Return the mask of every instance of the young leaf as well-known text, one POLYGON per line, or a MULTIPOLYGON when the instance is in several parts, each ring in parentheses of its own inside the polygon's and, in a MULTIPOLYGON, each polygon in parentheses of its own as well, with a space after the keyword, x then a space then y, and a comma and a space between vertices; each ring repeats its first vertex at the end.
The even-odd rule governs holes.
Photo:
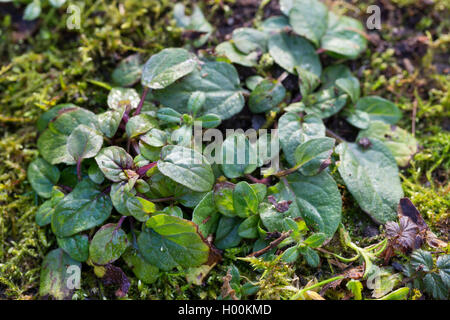
POLYGON ((356 104, 356 109, 368 113, 371 121, 375 121, 377 120, 385 122, 389 124, 394 124, 398 122, 402 116, 401 112, 396 105, 389 101, 383 98, 376 96, 368 96, 359 99, 356 104))
POLYGON ((163 214, 158 214, 150 217, 146 224, 146 228, 139 236, 137 241, 140 252, 146 260, 160 269, 167 271, 175 267, 180 266, 184 268, 199 266, 207 261, 209 254, 209 248, 202 239, 197 230, 197 226, 192 222, 176 217, 163 214))
POLYGON ((156 119, 147 114, 142 113, 136 116, 131 117, 128 121, 126 125, 126 130, 127 136, 131 139, 146 133, 153 128, 158 128, 158 123, 156 119))
POLYGON ((206 99, 203 107, 199 115, 211 113, 220 116, 222 120, 227 119, 240 112, 244 105, 244 98, 242 94, 242 90, 239 86, 240 82, 238 74, 235 68, 230 64, 223 62, 210 62, 203 63, 201 70, 196 69, 190 74, 174 84, 163 90, 154 91, 155 98, 161 103, 183 113, 187 112, 188 100, 193 92, 204 92, 206 99))
POLYGON ((111 263, 120 258, 120 257, 125 251, 129 244, 127 237, 124 231, 119 227, 115 224, 106 224, 99 229, 94 236, 91 241, 89 248, 89 257, 92 262, 98 265, 105 265, 111 263))
POLYGON ((193 92, 189 98, 187 108, 188 112, 195 116, 198 112, 204 105, 206 100, 206 96, 204 92, 198 91, 197 92, 193 92))
POLYGON ((229 217, 233 217, 237 214, 234 209, 233 193, 234 189, 234 185, 230 183, 217 183, 214 188, 214 202, 218 211, 222 214, 229 217))
POLYGON ((367 149, 354 143, 342 143, 336 148, 336 152, 340 155, 340 164, 337 168, 347 187, 363 210, 379 223, 386 223, 387 221, 395 219, 397 205, 403 196, 403 192, 398 174, 398 168, 395 160, 389 150, 385 147, 381 141, 374 139, 370 139, 371 145, 367 149))
POLYGON ((236 213, 239 217, 244 218, 251 216, 249 215, 257 214, 258 210, 259 201, 257 196, 255 192, 247 182, 241 180, 235 187, 233 193, 233 199, 234 209, 236 213))
POLYGON ((436 265, 439 270, 439 274, 442 280, 446 285, 448 290, 449 288, 450 290, 450 255, 446 254, 448 255, 443 255, 438 257, 436 265))
POLYGON ((150 130, 150 131, 140 137, 140 140, 144 142, 148 145, 154 147, 160 147, 164 146, 167 142, 167 136, 166 132, 163 131, 155 128, 151 129, 150 130))
POLYGON ((285 250, 282 255, 282 260, 287 263, 292 263, 296 261, 298 259, 299 255, 299 250, 298 246, 294 246, 285 250))
POLYGON ((275 62, 290 73, 294 74, 296 73, 295 68, 300 67, 320 77, 322 67, 318 56, 313 46, 308 41, 301 37, 284 33, 278 33, 271 36, 268 43, 270 56, 271 55, 275 62))
POLYGON ((305 109, 308 114, 313 114, 318 116, 321 118, 326 118, 331 116, 337 113, 346 105, 347 101, 347 94, 340 92, 333 87, 322 90, 309 96, 305 101, 305 109))
POLYGON ((167 48, 154 55, 145 63, 141 81, 142 85, 151 89, 161 89, 165 88, 179 79, 185 76, 193 71, 197 64, 193 55, 186 50, 181 48, 167 48))
POLYGON ((211 190, 215 179, 211 166, 207 163, 205 158, 199 153, 197 151, 179 146, 172 146, 163 147, 161 154, 161 160, 158 161, 157 165, 159 170, 162 174, 192 190, 200 192, 206 192, 211 190))
POLYGON ((352 76, 353 77, 344 78, 340 78, 336 80, 336 86, 347 94, 350 98, 353 103, 356 103, 360 96, 360 87, 359 82, 357 78, 352 76))
POLYGON ((335 143, 335 140, 330 138, 325 137, 323 138, 318 138, 309 140, 298 146, 295 151, 294 155, 296 162, 296 167, 300 168, 301 167, 308 162, 317 157, 325 152, 331 153, 335 143))
POLYGON ((122 148, 115 146, 110 146, 102 149, 95 158, 96 161, 101 171, 102 171, 106 178, 114 182, 119 182, 123 180, 127 180, 123 170, 132 168, 133 164, 133 160, 131 156, 122 148))
POLYGON ((218 221, 220 216, 216 208, 214 201, 214 194, 212 190, 205 195, 195 208, 192 215, 192 220, 198 227, 199 231, 203 236, 205 238, 212 234, 216 231, 218 221))
POLYGON ((196 121, 201 121, 203 129, 204 128, 214 128, 220 125, 221 123, 221 118, 215 114, 206 114, 196 119, 196 121))
POLYGON ((358 57, 360 53, 364 51, 367 46, 367 39, 362 35, 364 32, 364 28, 361 22, 352 18, 344 16, 337 16, 331 10, 328 14, 328 28, 321 40, 321 48, 325 49, 330 55, 340 58, 354 59, 358 57))
POLYGON ((103 143, 103 137, 95 130, 85 125, 82 124, 77 127, 74 130, 70 135, 67 140, 67 146, 69 154, 77 161, 80 161, 84 159, 91 158, 97 155, 101 148, 103 143))
POLYGON ((252 215, 254 216, 247 217, 239 226, 238 231, 238 235, 243 238, 252 239, 258 238, 259 235, 258 230, 258 224, 260 220, 259 216, 257 215, 252 215))
POLYGON ((251 93, 249 99, 248 103, 250 110, 254 113, 260 113, 265 112, 278 106, 282 102, 285 97, 286 93, 284 86, 280 83, 266 79, 259 83, 251 93))
POLYGON ((80 262, 84 262, 88 259, 89 255, 89 239, 87 235, 78 234, 70 237, 61 238, 57 237, 57 242, 59 247, 61 248, 73 259, 80 262))
POLYGON ((326 235, 322 233, 316 233, 312 235, 305 239, 304 244, 312 248, 317 248, 321 246, 322 244, 326 239, 326 235))
POLYGON ((44 198, 50 198, 52 194, 53 187, 58 181, 60 177, 60 172, 57 167, 52 165, 43 159, 42 158, 38 158, 30 163, 27 170, 27 177, 32 187, 38 195, 44 198))
POLYGON ((69 288, 68 284, 73 282, 70 279, 73 273, 81 270, 81 263, 75 260, 74 260, 61 249, 54 249, 47 254, 42 263, 40 278, 40 284, 39 293, 41 297, 50 295, 59 300, 70 298, 74 289, 69 288))
POLYGON ((68 237, 80 232, 102 224, 110 215, 112 208, 111 200, 107 195, 98 190, 98 186, 86 178, 78 184, 73 191, 62 199, 58 204, 52 216, 51 222, 53 233, 59 237, 68 237))
POLYGON ((157 111, 157 115, 158 119, 162 120, 169 123, 181 123, 182 119, 182 114, 181 114, 173 109, 169 108, 161 108, 157 111))
POLYGON ((216 46, 215 50, 217 54, 221 56, 225 56, 230 62, 244 66, 249 67, 253 67, 257 66, 258 62, 258 56, 259 56, 257 52, 252 52, 248 54, 241 53, 230 41, 225 41, 216 46))
POLYGON ((248 54, 254 51, 257 51, 262 53, 267 51, 267 34, 261 31, 251 28, 238 28, 233 30, 232 37, 233 43, 239 51, 245 54, 248 54))
POLYGON ((289 11, 289 21, 294 31, 301 36, 306 38, 314 43, 317 48, 319 46, 320 40, 327 30, 328 10, 324 4, 317 0, 294 0, 292 8, 289 11))

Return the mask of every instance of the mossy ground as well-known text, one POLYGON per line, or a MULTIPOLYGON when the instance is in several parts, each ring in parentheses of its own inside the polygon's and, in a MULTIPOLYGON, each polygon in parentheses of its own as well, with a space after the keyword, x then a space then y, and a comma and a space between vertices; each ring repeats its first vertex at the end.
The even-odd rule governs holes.
MULTIPOLYGON (((33 22, 21 21, 24 0, 0 6, 0 261, 0 299, 38 299, 40 264, 48 249, 54 245, 55 240, 46 229, 36 226, 34 219, 38 199, 26 180, 26 166, 37 154, 35 143, 37 134, 34 124, 39 114, 58 103, 71 102, 93 110, 104 103, 108 91, 94 83, 98 81, 108 83, 113 69, 120 60, 132 53, 139 52, 146 57, 165 47, 182 45, 181 31, 176 28, 171 12, 174 0, 136 0, 114 1, 84 0, 81 29, 71 31, 66 28, 66 11, 50 8, 44 0, 41 18, 33 22)), ((435 232, 442 236, 448 235, 450 199, 449 175, 450 169, 450 84, 448 59, 449 39, 449 19, 445 15, 448 9, 446 0, 438 1, 431 5, 423 1, 363 1, 328 1, 344 12, 362 19, 369 4, 376 3, 382 6, 383 28, 377 32, 366 55, 350 65, 361 81, 364 94, 377 94, 396 102, 405 113, 400 126, 415 133, 421 147, 408 168, 401 169, 404 192, 419 209, 435 232)), ((133 279, 128 298, 134 299, 155 298, 177 299, 200 298, 214 299, 219 295, 223 277, 234 256, 243 256, 246 246, 226 251, 224 261, 213 269, 203 286, 188 284, 183 273, 164 274, 153 286, 142 285, 133 279)), ((199 1, 212 25, 226 25, 223 20, 232 16, 238 7, 246 9, 238 11, 255 14, 259 1, 230 0, 222 1, 199 1)), ((362 240, 365 228, 372 224, 356 206, 349 193, 344 193, 344 223, 353 236, 362 240)), ((111 290, 102 286, 92 273, 86 272, 83 289, 77 292, 77 297, 112 298, 111 290)), ((275 270, 265 282, 265 290, 260 293, 260 297, 281 297, 276 289, 277 283, 297 276, 290 270, 275 270)), ((255 275, 248 263, 240 261, 236 263, 245 277, 255 281, 255 275)), ((215 35, 222 38, 225 26, 215 35)), ((327 267, 323 267, 325 274, 332 271, 327 267)), ((303 275, 312 275, 307 269, 303 275)))

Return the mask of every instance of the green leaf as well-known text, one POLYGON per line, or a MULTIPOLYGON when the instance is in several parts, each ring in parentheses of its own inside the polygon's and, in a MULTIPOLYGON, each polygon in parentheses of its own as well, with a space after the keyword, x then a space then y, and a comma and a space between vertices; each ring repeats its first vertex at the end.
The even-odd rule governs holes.
POLYGON ((66 110, 77 108, 79 108, 75 105, 70 103, 65 103, 67 104, 59 104, 55 106, 41 115, 38 119, 36 123, 36 126, 40 132, 46 129, 50 121, 51 121, 56 118, 59 114, 64 112, 66 110))
POLYGON ((147 262, 142 256, 139 251, 131 247, 130 246, 122 256, 124 260, 131 269, 137 278, 146 284, 150 284, 154 283, 157 279, 159 275, 159 269, 155 266, 147 262))
POLYGON ((128 87, 133 85, 137 83, 141 77, 142 71, 142 67, 141 58, 140 54, 133 54, 122 60, 114 70, 111 75, 112 81, 119 86, 124 87, 128 87))
POLYGON ((314 114, 322 118, 327 118, 337 113, 346 105, 347 101, 347 95, 341 92, 337 91, 334 87, 330 87, 330 88, 322 90, 307 97, 305 101, 305 109, 308 114, 314 114))
POLYGON ((209 254, 209 248, 202 239, 197 230, 197 226, 192 222, 176 217, 163 214, 158 214, 150 217, 146 224, 146 229, 138 236, 138 246, 141 253, 146 260, 160 269, 167 271, 178 266, 186 268, 199 266, 207 261, 209 254))
POLYGON ((233 30, 232 36, 232 40, 235 47, 244 54, 248 54, 255 51, 262 53, 267 51, 267 34, 261 31, 251 28, 238 28, 233 30))
POLYGON ((120 258, 120 257, 125 251, 129 244, 126 233, 120 228, 115 224, 106 224, 99 229, 94 236, 91 241, 89 248, 89 257, 92 262, 98 265, 105 265, 113 262, 120 258))
POLYGON ((131 117, 128 121, 126 125, 126 130, 127 136, 131 139, 132 139, 138 136, 146 133, 153 128, 158 128, 158 123, 156 119, 147 114, 143 113, 136 116, 131 117))
POLYGON ((99 168, 97 164, 98 163, 93 163, 89 166, 88 173, 89 179, 91 179, 94 183, 99 184, 101 184, 104 180, 105 178, 102 172, 99 168))
POLYGON ((241 240, 242 240, 238 233, 239 226, 243 220, 237 217, 230 217, 222 216, 219 221, 218 225, 215 239, 214 244, 217 248, 223 250, 228 248, 232 248, 238 246, 241 240))
POLYGON ((128 181, 123 181, 119 183, 113 183, 111 187, 110 195, 112 203, 114 207, 120 214, 128 216, 131 215, 127 204, 129 200, 135 196, 136 192, 134 188, 134 180, 128 181))
POLYGON ((273 16, 266 19, 262 22, 260 27, 262 31, 266 33, 266 34, 270 34, 278 32, 280 32, 287 27, 290 27, 288 19, 284 16, 273 16))
POLYGON ((215 185, 214 190, 214 200, 217 210, 222 214, 229 217, 233 217, 237 214, 234 209, 234 203, 233 198, 234 186, 230 183, 220 183, 215 185))
POLYGON ((357 78, 352 76, 353 77, 344 78, 340 78, 336 80, 336 86, 347 94, 350 98, 353 103, 354 103, 359 99, 360 95, 360 87, 359 82, 357 78))
POLYGON ((238 231, 238 235, 243 238, 252 239, 258 238, 259 237, 258 226, 260 219, 258 215, 252 215, 254 216, 247 217, 239 226, 238 231))
POLYGON ((215 179, 211 166, 207 163, 205 158, 199 153, 197 151, 179 146, 166 146, 162 149, 161 158, 157 164, 159 170, 162 174, 192 190, 200 192, 206 192, 211 190, 215 179))
POLYGON ((293 246, 295 247, 291 247, 285 250, 282 255, 282 260, 287 263, 291 263, 295 262, 298 258, 299 254, 299 251, 297 246, 293 246))
POLYGON ((57 237, 57 242, 59 247, 60 247, 73 259, 80 262, 85 262, 89 257, 89 239, 87 235, 78 234, 70 237, 61 238, 57 237))
POLYGON ((140 140, 146 143, 147 145, 155 147, 160 147, 164 146, 167 142, 167 136, 166 132, 163 131, 155 128, 151 129, 150 130, 150 131, 140 137, 140 140))
POLYGON ((123 180, 128 180, 123 170, 132 168, 133 164, 133 159, 123 148, 115 146, 110 146, 102 149, 95 158, 96 161, 101 171, 102 171, 106 178, 114 182, 119 182, 123 180))
POLYGON ((428 273, 430 274, 426 274, 423 280, 426 291, 432 294, 433 298, 441 300, 447 299, 449 295, 449 291, 448 288, 439 275, 435 273, 428 273))
POLYGON ((370 117, 368 113, 364 111, 353 109, 349 109, 351 110, 344 110, 343 115, 347 118, 345 118, 349 123, 357 128, 362 129, 366 129, 369 127, 370 123, 370 117))
POLYGON ((292 34, 281 33, 270 36, 268 44, 270 54, 273 58, 275 62, 290 73, 295 74, 297 66, 312 73, 320 77, 322 67, 318 56, 314 48, 306 39, 292 34))
POLYGON ((51 223, 53 232, 57 237, 67 237, 99 225, 103 223, 110 215, 112 208, 111 201, 107 195, 102 193, 95 184, 88 179, 85 179, 78 184, 71 193, 64 197, 58 204, 53 214, 51 223))
POLYGON ((260 82, 264 80, 264 78, 258 75, 254 75, 247 78, 246 77, 245 83, 246 87, 252 91, 253 91, 260 82))
POLYGON ((312 42, 317 46, 319 46, 320 40, 327 30, 328 10, 324 4, 317 0, 294 0, 292 8, 289 11, 289 21, 293 29, 297 34, 306 38, 312 42))
POLYGON ((308 265, 314 268, 318 267, 318 266, 320 262, 320 258, 317 252, 309 247, 302 247, 300 252, 304 257, 308 265))
POLYGON ((330 138, 325 137, 323 138, 318 138, 309 140, 298 146, 295 151, 294 155, 296 162, 296 167, 301 167, 308 162, 326 152, 331 155, 335 142, 335 140, 330 138))
POLYGON ((436 265, 439 270, 439 274, 442 280, 446 285, 449 290, 450 288, 450 255, 446 254, 448 255, 443 255, 438 257, 436 265))
POLYGON ((216 46, 215 50, 218 55, 225 56, 230 62, 242 65, 248 67, 253 67, 257 66, 259 54, 255 51, 248 54, 243 53, 238 50, 233 43, 229 41, 225 41, 216 46))
POLYGON ((198 47, 204 45, 214 30, 213 26, 206 20, 200 8, 194 3, 191 16, 187 16, 185 13, 185 5, 181 3, 177 3, 174 7, 173 11, 174 17, 177 23, 177 26, 184 28, 186 30, 191 30, 200 32, 204 33, 203 35, 193 41, 193 46, 198 47))
MULTIPOLYGON (((313 115, 308 115, 303 118, 297 114, 292 112, 287 112, 280 117, 278 126, 279 130, 279 137, 281 146, 286 159, 291 166, 296 166, 295 151, 298 147, 298 146, 307 141, 313 139, 325 137, 325 133, 326 129, 321 119, 313 115)), ((319 173, 321 163, 330 156, 328 154, 324 154, 304 165, 300 170, 301 173, 307 175, 314 175, 319 173)))
POLYGON ((183 113, 187 112, 188 100, 193 92, 204 92, 206 97, 205 103, 199 115, 211 113, 220 116, 222 120, 227 119, 240 112, 244 105, 244 100, 238 74, 235 68, 230 64, 223 62, 212 62, 210 61, 203 64, 200 70, 196 68, 192 73, 166 89, 154 92, 155 98, 164 105, 183 113))
POLYGON ((51 219, 56 207, 60 200, 64 198, 65 194, 57 188, 55 187, 52 191, 51 198, 43 203, 42 204, 39 208, 36 213, 35 218, 37 224, 42 227, 46 225, 51 223, 51 219))
POLYGON ((222 163, 220 166, 226 177, 231 178, 236 178, 252 172, 258 167, 257 154, 255 149, 245 135, 238 131, 236 131, 226 138, 222 145, 222 163))
POLYGON ((336 86, 336 81, 340 79, 346 79, 354 77, 349 67, 343 64, 335 64, 329 66, 325 68, 321 76, 321 80, 322 88, 325 89, 336 86))
POLYGON ((71 133, 67 140, 67 146, 69 154, 77 161, 84 159, 91 158, 97 155, 101 148, 103 143, 103 137, 95 130, 85 125, 81 124, 71 133))
POLYGON ((199 232, 203 235, 204 239, 216 231, 218 221, 220 216, 216 208, 214 201, 214 194, 212 190, 205 195, 195 208, 192 215, 192 220, 198 227, 199 232))
POLYGON ((367 129, 359 132, 357 139, 358 140, 364 137, 377 139, 383 142, 386 147, 390 150, 399 166, 406 167, 413 156, 418 150, 418 143, 414 137, 407 131, 396 126, 390 125, 380 121, 373 121, 367 129))
MULTIPOLYGON (((150 214, 156 212, 156 207, 154 203, 143 198, 138 196, 134 197, 132 197, 127 200, 126 205, 129 213, 140 222, 145 222, 148 218, 150 214)), ((181 215, 182 217, 182 213, 181 211, 181 215)))
POLYGON ((221 123, 221 118, 218 116, 214 114, 206 114, 196 119, 196 121, 201 121, 202 123, 202 127, 205 128, 214 128, 220 125, 221 123))
POLYGON ((138 93, 137 93, 135 89, 117 88, 112 88, 108 95, 107 102, 109 108, 114 109, 119 111, 129 106, 131 110, 136 109, 140 101, 140 97, 138 93))
POLYGON ((361 282, 360 281, 351 279, 348 283, 347 281, 346 287, 351 291, 354 296, 355 300, 362 300, 362 292, 363 286, 361 282))
POLYGON ((62 6, 66 3, 66 0, 49 0, 49 1, 51 5, 52 6, 56 8, 60 8, 62 6))
POLYGON ((60 172, 57 167, 50 164, 42 158, 38 158, 29 164, 27 171, 27 177, 32 187, 36 192, 40 196, 44 198, 50 198, 52 194, 53 187, 58 181, 60 177, 60 172))
POLYGON ((354 143, 342 143, 336 148, 336 152, 340 155, 340 163, 338 167, 339 172, 347 187, 362 209, 380 224, 395 219, 397 207, 399 200, 403 197, 403 193, 399 177, 398 168, 394 158, 389 150, 385 147, 381 141, 374 139, 370 139, 371 145, 366 149, 354 143))
POLYGON ((321 40, 321 48, 325 49, 330 55, 339 58, 355 59, 367 48, 367 39, 362 35, 364 32, 364 28, 361 22, 352 18, 344 16, 336 16, 331 10, 328 14, 328 28, 321 40))
POLYGON ((181 123, 182 118, 182 114, 179 113, 173 109, 169 108, 161 108, 157 111, 157 115, 158 119, 162 120, 169 123, 181 123))
POLYGON ((319 85, 320 81, 319 77, 315 74, 309 71, 299 67, 298 68, 297 66, 296 71, 299 77, 299 83, 300 91, 303 97, 305 97, 312 93, 319 85))
POLYGON ((141 81, 142 85, 154 89, 161 89, 165 88, 181 78, 192 72, 195 68, 197 64, 193 55, 186 50, 181 48, 167 48, 154 55, 145 63, 141 81))
POLYGON ((252 92, 251 92, 248 103, 250 110, 254 113, 260 113, 265 112, 278 106, 282 102, 285 97, 286 93, 284 86, 276 81, 272 81, 267 79, 265 79, 258 83, 258 84, 252 92))
POLYGON ((303 243, 312 248, 317 248, 321 246, 326 239, 326 235, 322 233, 315 233, 307 238, 303 243))
POLYGON ((377 121, 375 120, 383 121, 389 124, 394 124, 398 122, 402 116, 401 112, 397 106, 391 102, 383 98, 376 96, 367 96, 358 100, 356 104, 356 109, 368 113, 371 121, 377 121))
POLYGON ((188 103, 187 109, 189 113, 193 114, 195 116, 198 112, 204 105, 206 100, 206 96, 204 92, 198 91, 197 92, 193 92, 189 98, 188 103))
POLYGON ((262 203, 259 209, 259 215, 262 223, 265 228, 270 232, 274 232, 279 231, 277 232, 285 231, 290 228, 284 223, 290 218, 300 217, 300 212, 294 212, 293 208, 284 212, 280 212, 275 210, 274 206, 267 203, 262 203))
POLYGON ((332 177, 324 171, 319 174, 311 177, 304 176, 298 173, 294 173, 287 176, 283 183, 282 181, 279 187, 282 199, 293 201, 291 206, 295 214, 291 217, 302 216, 308 226, 318 232, 324 233, 330 239, 337 229, 341 221, 342 202, 340 193, 336 183, 332 177))
POLYGON ((70 298, 72 294, 73 290, 66 286, 70 283, 72 283, 71 278, 77 270, 81 270, 81 263, 74 260, 61 249, 54 249, 47 254, 42 263, 40 278, 40 286, 39 293, 41 297, 50 295, 59 300, 70 298))
POLYGON ((430 272, 433 268, 434 265, 433 260, 431 253, 424 250, 419 249, 414 251, 411 255, 411 265, 414 269, 418 270, 422 270, 426 272, 430 272))
POLYGON ((123 116, 125 112, 125 108, 123 106, 121 109, 113 110, 109 110, 103 113, 97 115, 97 119, 99 126, 99 128, 104 135, 109 138, 112 138, 116 133, 122 120, 123 116))
POLYGON ((23 20, 27 20, 28 21, 36 19, 41 13, 41 2, 38 0, 33 0, 32 2, 27 5, 24 11, 23 18, 23 20))
POLYGON ((233 203, 236 214, 240 217, 244 218, 248 217, 253 214, 257 214, 258 210, 259 200, 254 190, 247 182, 241 180, 235 187, 233 193, 233 203))

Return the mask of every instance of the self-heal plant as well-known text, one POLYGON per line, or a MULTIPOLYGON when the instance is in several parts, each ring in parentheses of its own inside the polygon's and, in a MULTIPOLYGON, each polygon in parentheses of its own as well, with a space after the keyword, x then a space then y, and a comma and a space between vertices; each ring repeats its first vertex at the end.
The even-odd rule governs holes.
MULTIPOLYGON (((131 273, 145 284, 152 284, 162 275, 177 269, 195 283, 202 282, 194 275, 201 269, 203 278, 222 258, 223 251, 245 245, 249 252, 246 260, 256 264, 258 259, 266 259, 271 266, 279 262, 294 264, 305 262, 309 268, 319 268, 322 258, 334 258, 346 263, 364 261, 363 280, 376 270, 374 262, 387 246, 387 239, 368 247, 357 246, 341 226, 344 245, 357 253, 353 258, 347 258, 324 249, 342 224, 342 187, 347 189, 363 211, 378 225, 396 219, 396 208, 403 195, 397 165, 406 165, 416 150, 416 142, 410 134, 394 126, 402 115, 395 104, 377 96, 361 97, 359 81, 341 59, 356 59, 367 47, 360 22, 350 18, 336 15, 320 2, 313 0, 280 1, 283 16, 270 17, 255 28, 240 28, 233 32, 232 39, 217 46, 214 55, 197 54, 182 48, 166 48, 151 56, 142 67, 135 58, 120 64, 113 74, 114 79, 130 70, 122 83, 136 88, 112 87, 102 109, 96 113, 70 103, 55 106, 40 117, 37 124, 40 134, 37 143, 40 155, 28 167, 28 178, 33 189, 43 200, 36 214, 36 222, 40 227, 50 226, 59 247, 48 253, 42 266, 40 294, 62 299, 70 297, 74 291, 66 286, 67 276, 65 266, 90 267, 105 284, 114 285, 118 296, 126 296, 131 273), (245 111, 268 120, 250 134, 235 132, 219 142, 219 148, 211 148, 212 143, 195 147, 194 127, 200 122, 200 130, 221 127, 234 120, 247 105, 245 111), (339 115, 360 132, 355 142, 346 141, 326 127, 325 119, 339 115), (262 130, 274 127, 278 144, 267 154, 257 152, 259 144, 268 145, 262 130), (251 68, 253 74, 241 83, 240 75, 232 63, 251 68), (283 84, 287 77, 298 82, 298 88, 290 92, 283 84), (275 157, 281 164, 264 171, 263 165, 275 157), (320 52, 329 55, 332 63, 323 67, 320 52)), ((259 289, 252 285, 242 286, 240 272, 230 268, 221 298, 246 297, 259 289)), ((320 297, 311 290, 345 277, 337 276, 294 291, 293 298, 320 297)), ((179 5, 175 19, 186 28, 205 31, 205 41, 212 28, 194 25, 193 19, 184 15, 179 5)), ((361 296, 358 284, 350 283, 349 288, 357 298, 361 296)), ((444 272, 440 276, 443 283, 447 283, 444 272)))

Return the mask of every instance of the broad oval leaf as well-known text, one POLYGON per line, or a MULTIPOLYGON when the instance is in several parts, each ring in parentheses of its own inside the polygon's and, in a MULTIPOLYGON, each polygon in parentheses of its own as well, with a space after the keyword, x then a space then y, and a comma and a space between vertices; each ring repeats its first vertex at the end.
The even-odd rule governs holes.
POLYGON ((116 84, 122 87, 126 87, 131 86, 137 83, 141 77, 142 71, 142 67, 141 58, 140 54, 133 54, 122 60, 117 66, 114 70, 111 75, 112 81, 116 84))
POLYGON ((81 271, 81 263, 73 259, 61 249, 59 248, 51 251, 47 254, 42 263, 40 278, 40 285, 39 292, 40 296, 45 296, 50 295, 59 300, 70 298, 74 289, 69 288, 68 284, 73 282, 69 278, 74 275, 74 272, 81 271))
POLYGON ((127 136, 131 139, 143 134, 147 133, 149 131, 153 128, 158 128, 158 123, 156 119, 147 114, 142 113, 138 115, 131 117, 128 121, 126 125, 126 130, 127 136))
POLYGON ((147 262, 138 251, 132 247, 129 247, 122 257, 127 264, 132 270, 136 277, 143 282, 147 284, 151 284, 156 281, 159 275, 159 269, 155 266, 147 262))
POLYGON ((367 46, 367 39, 363 36, 364 32, 364 28, 361 22, 352 18, 344 16, 339 16, 330 11, 328 14, 328 25, 327 30, 321 41, 321 48, 325 49, 330 55, 340 58, 356 59, 360 53, 364 51, 367 46))
POLYGON ((294 156, 296 161, 296 167, 300 167, 317 157, 326 152, 331 155, 335 143, 335 139, 325 137, 323 138, 318 138, 309 140, 300 145, 296 148, 294 156))
POLYGON ((38 209, 35 216, 35 220, 38 225, 42 227, 46 225, 51 223, 51 219, 56 207, 60 200, 64 198, 65 194, 57 188, 55 187, 52 191, 51 198, 45 201, 38 209))
POLYGON ((160 172, 164 175, 190 189, 199 192, 206 192, 211 190, 215 179, 211 166, 202 155, 195 150, 179 146, 170 145, 163 148, 161 154, 161 160, 158 161, 157 165, 160 172))
POLYGON ((403 193, 398 173, 398 168, 395 160, 388 148, 380 141, 376 139, 370 139, 371 144, 367 149, 354 143, 342 143, 336 148, 336 152, 340 155, 340 163, 338 167, 339 172, 349 190, 360 206, 362 210, 369 214, 377 223, 386 223, 387 221, 394 220, 396 216, 396 211, 399 200, 403 197, 403 193))
POLYGON ((138 93, 137 93, 135 89, 119 88, 112 88, 108 95, 107 102, 109 108, 117 110, 121 110, 128 107, 131 109, 136 109, 140 101, 140 97, 138 93))
POLYGON ((245 54, 248 54, 254 51, 263 52, 267 52, 267 34, 263 32, 256 29, 250 28, 238 28, 233 30, 232 37, 233 43, 239 51, 245 54))
POLYGON ((120 257, 125 251, 129 244, 126 233, 119 227, 115 224, 108 224, 101 227, 96 233, 92 239, 89 248, 89 257, 92 262, 98 265, 105 265, 111 263, 120 258, 120 257))
POLYGON ((358 100, 356 104, 356 109, 368 113, 370 120, 373 121, 379 120, 390 124, 394 124, 398 122, 402 116, 400 109, 393 103, 383 98, 376 96, 367 96, 358 100))
POLYGON ((249 140, 243 133, 237 131, 226 138, 222 145, 222 163, 220 166, 226 177, 231 178, 236 178, 252 172, 258 167, 257 153, 255 147, 251 144, 249 140))
POLYGON ((294 211, 298 212, 297 214, 304 218, 307 225, 317 231, 325 234, 327 238, 331 238, 337 229, 341 221, 342 202, 340 193, 335 180, 325 171, 313 176, 309 177, 296 173, 290 174, 280 184, 282 198, 294 201, 291 205, 294 211))
POLYGON ((270 54, 273 58, 275 62, 290 73, 295 74, 297 66, 313 73, 318 76, 320 76, 322 67, 318 56, 313 46, 305 39, 295 35, 282 32, 272 35, 269 39, 268 45, 270 54))
POLYGON ((67 142, 67 146, 69 154, 77 161, 84 159, 91 158, 97 155, 101 148, 103 143, 103 137, 95 130, 85 125, 82 124, 77 127, 72 132, 69 136, 67 142))
POLYGON ((193 71, 197 64, 193 55, 186 50, 181 48, 166 48, 151 57, 144 66, 141 82, 143 86, 153 89, 161 89, 165 88, 179 79, 185 76, 193 71))
POLYGON ((105 176, 108 179, 114 182, 119 182, 127 179, 123 170, 132 168, 133 164, 133 159, 123 148, 115 146, 110 146, 102 149, 95 158, 98 166, 105 176))
POLYGON ((297 34, 306 38, 311 41, 317 46, 319 46, 320 40, 327 30, 328 14, 328 9, 324 4, 317 0, 294 0, 293 5, 289 11, 289 21, 293 29, 297 34))
POLYGON ((235 187, 233 193, 233 200, 234 210, 239 217, 246 218, 253 214, 257 214, 258 212, 259 199, 254 189, 245 181, 240 181, 235 187))
POLYGON ((89 239, 87 235, 78 234, 70 237, 61 238, 57 237, 57 242, 60 248, 61 248, 73 259, 77 261, 82 262, 86 261, 89 257, 89 239))
POLYGON ((218 221, 220 216, 215 205, 214 198, 214 194, 212 190, 205 195, 195 208, 192 215, 192 221, 197 224, 199 231, 205 238, 212 234, 216 231, 218 221))
POLYGON ((225 56, 230 62, 248 67, 253 67, 257 66, 259 54, 256 52, 252 52, 248 54, 243 53, 239 51, 231 41, 225 41, 216 46, 215 51, 218 55, 225 56))
POLYGON ((30 163, 27 170, 27 177, 32 187, 36 192, 40 196, 44 198, 50 198, 52 194, 53 187, 58 181, 60 177, 60 172, 57 167, 52 165, 42 158, 38 158, 30 163))
POLYGON ((179 266, 186 268, 199 266, 207 261, 209 254, 209 247, 203 240, 197 230, 197 226, 193 222, 176 217, 163 214, 158 214, 150 217, 146 224, 146 228, 139 236, 137 241, 140 252, 147 261, 162 270, 168 271, 175 267, 179 266))
POLYGON ((54 234, 59 237, 68 237, 80 232, 102 224, 110 215, 112 208, 110 197, 99 190, 97 185, 88 179, 85 179, 76 185, 73 191, 61 200, 56 207, 51 220, 52 229, 54 234))
POLYGON ((196 69, 190 74, 174 84, 163 90, 154 91, 154 95, 157 100, 164 105, 172 108, 182 113, 187 112, 188 101, 192 93, 198 91, 205 93, 206 99, 203 107, 199 115, 210 113, 220 116, 222 120, 227 119, 240 112, 244 105, 244 100, 238 74, 235 68, 230 64, 223 62, 210 62, 204 62, 200 70, 196 69))
POLYGON ((259 83, 251 93, 249 99, 248 103, 250 110, 254 113, 260 113, 265 112, 278 106, 282 102, 285 97, 286 93, 284 86, 280 83, 266 79, 259 83))

